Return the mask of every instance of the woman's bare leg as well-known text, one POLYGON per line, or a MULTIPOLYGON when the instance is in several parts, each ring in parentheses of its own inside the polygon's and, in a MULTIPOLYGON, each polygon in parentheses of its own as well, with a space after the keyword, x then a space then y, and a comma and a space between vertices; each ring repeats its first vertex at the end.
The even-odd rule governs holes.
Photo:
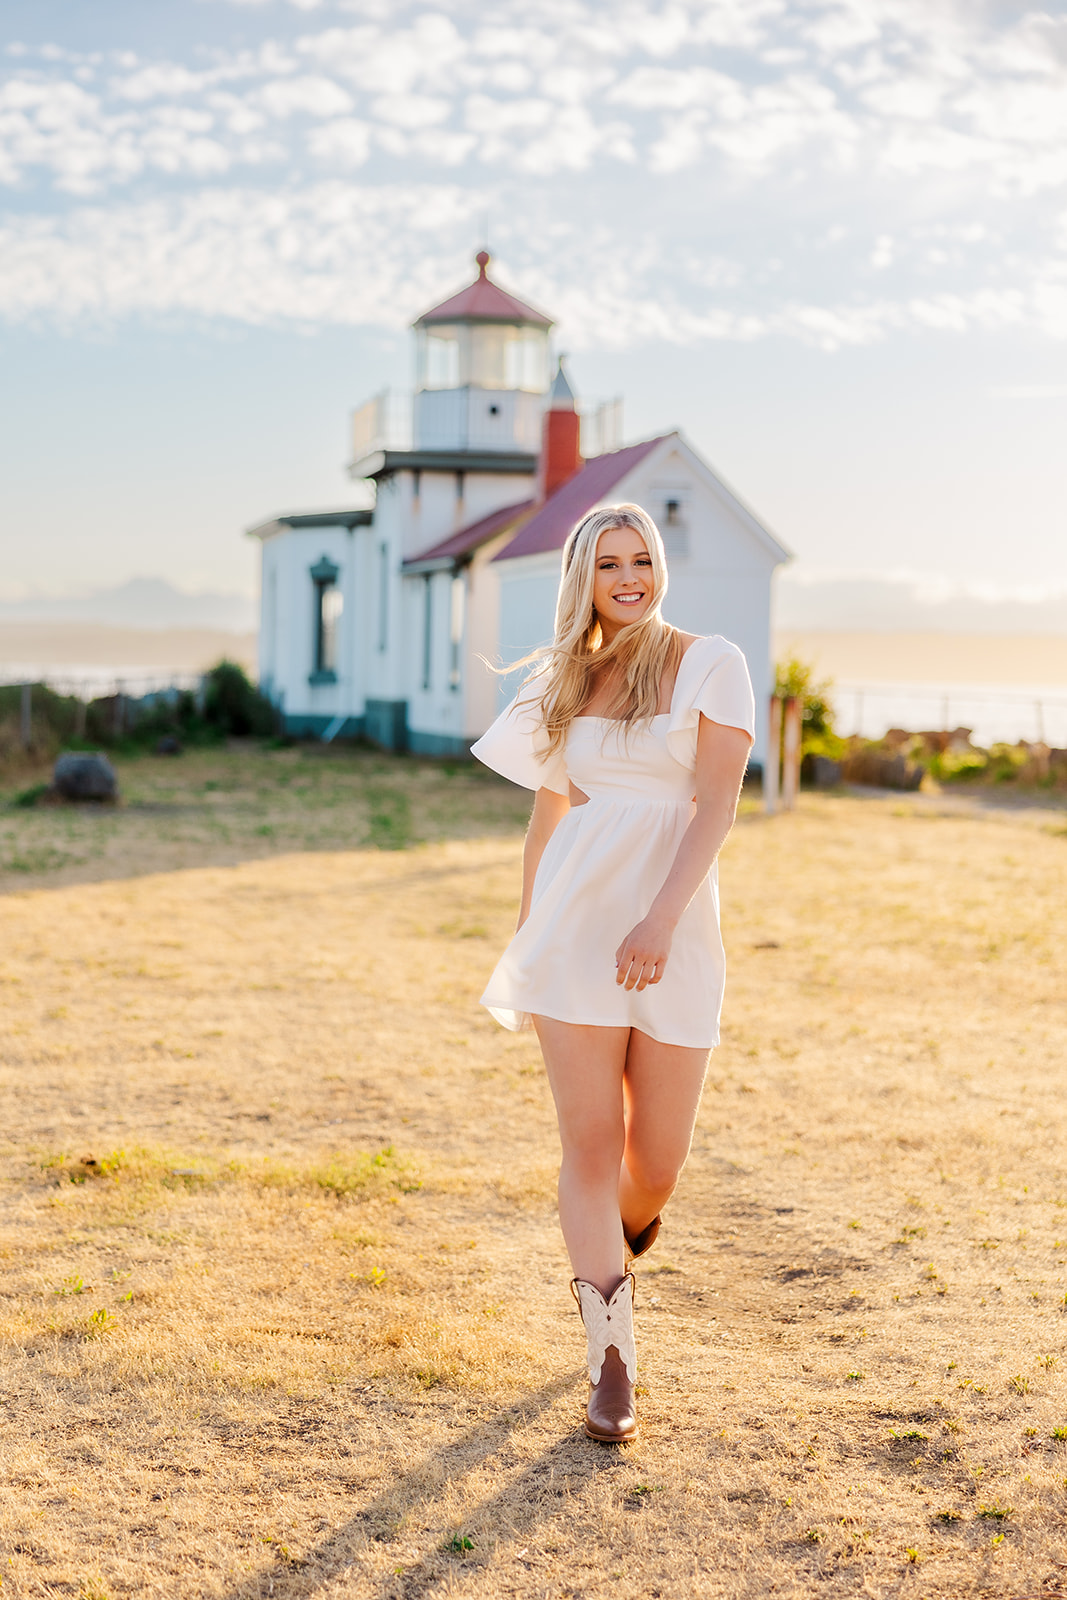
POLYGON ((624 1244, 619 1209, 619 1174, 624 1148, 623 1076, 626 1066, 630 1029, 569 1024, 543 1017, 534 1019, 557 1112, 562 1150, 559 1184, 559 1212, 561 1226, 575 1276, 595 1285, 605 1297, 610 1297, 624 1275, 624 1244))
POLYGON ((665 1045, 634 1029, 630 1033, 623 1085, 625 1101, 625 1142, 618 1189, 618 1202, 627 1237, 634 1239, 660 1211, 673 1192, 689 1152, 709 1057, 707 1050, 665 1045))

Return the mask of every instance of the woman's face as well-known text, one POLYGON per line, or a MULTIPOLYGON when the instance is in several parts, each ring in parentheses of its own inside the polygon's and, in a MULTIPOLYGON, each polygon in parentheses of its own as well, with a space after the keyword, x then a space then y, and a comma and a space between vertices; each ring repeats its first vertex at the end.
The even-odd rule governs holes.
POLYGON ((597 544, 593 604, 606 639, 610 640, 619 629, 639 619, 648 611, 655 595, 651 560, 644 539, 636 530, 628 527, 618 527, 601 533, 597 544))

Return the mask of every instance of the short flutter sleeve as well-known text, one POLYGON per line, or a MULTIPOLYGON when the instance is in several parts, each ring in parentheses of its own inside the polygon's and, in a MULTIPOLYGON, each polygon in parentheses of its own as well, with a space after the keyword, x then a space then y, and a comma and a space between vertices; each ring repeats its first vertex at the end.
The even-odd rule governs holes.
POLYGON ((718 723, 743 729, 753 738, 755 730, 755 704, 752 686, 744 656, 737 646, 717 635, 698 639, 687 649, 678 671, 667 733, 668 748, 677 761, 695 771, 696 745, 700 713, 718 723))
POLYGON ((471 752, 480 762, 517 784, 532 790, 547 788, 561 795, 569 795, 570 785, 562 752, 547 756, 547 739, 537 698, 531 698, 529 688, 524 688, 497 718, 486 733, 472 745, 471 752))

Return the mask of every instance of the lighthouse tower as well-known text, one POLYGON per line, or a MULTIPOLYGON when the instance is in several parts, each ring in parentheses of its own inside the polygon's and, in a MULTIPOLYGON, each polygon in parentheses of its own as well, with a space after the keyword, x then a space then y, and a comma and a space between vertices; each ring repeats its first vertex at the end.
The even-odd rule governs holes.
POLYGON ((483 250, 477 254, 478 278, 466 288, 423 314, 413 325, 416 336, 416 385, 413 420, 414 449, 491 451, 536 453, 540 445, 542 401, 549 384, 549 336, 553 321, 500 288, 488 277, 489 254, 483 250))

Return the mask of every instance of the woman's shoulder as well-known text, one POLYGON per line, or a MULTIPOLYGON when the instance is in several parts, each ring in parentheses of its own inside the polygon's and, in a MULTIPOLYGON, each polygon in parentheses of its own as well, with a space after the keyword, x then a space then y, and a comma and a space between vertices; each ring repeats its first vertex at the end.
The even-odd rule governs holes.
POLYGON ((687 633, 682 630, 677 630, 682 644, 682 664, 689 662, 694 665, 708 666, 716 661, 728 658, 744 659, 743 653, 737 645, 720 634, 704 636, 687 633))

